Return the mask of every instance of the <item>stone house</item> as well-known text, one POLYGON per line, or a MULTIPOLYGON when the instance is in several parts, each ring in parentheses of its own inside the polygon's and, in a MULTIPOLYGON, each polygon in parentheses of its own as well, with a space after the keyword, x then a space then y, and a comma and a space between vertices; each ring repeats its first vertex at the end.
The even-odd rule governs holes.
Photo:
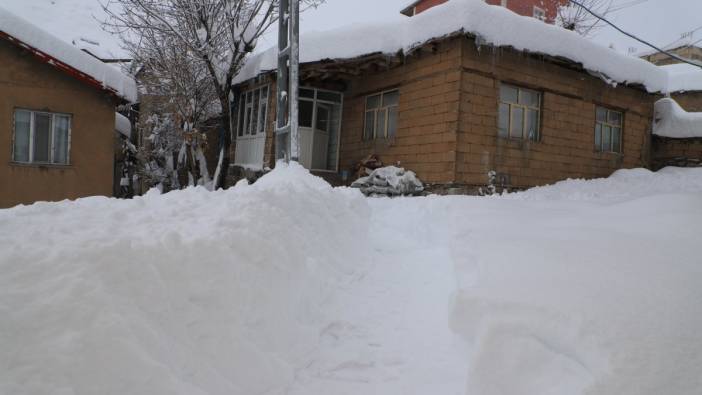
POLYGON ((0 208, 40 201, 52 201, 96 195, 111 196, 113 191, 115 148, 115 109, 117 105, 137 99, 135 82, 118 71, 76 48, 52 36, 19 17, 0 9, 0 116, 0 208))
MULTIPOLYGON (((323 49, 333 42, 364 42, 369 31, 350 32, 343 30, 314 37, 302 37, 300 112, 301 164, 333 181, 347 183, 356 163, 371 154, 377 154, 385 164, 398 164, 413 171, 434 190, 469 192, 488 183, 488 173, 496 172, 499 185, 511 188, 525 188, 575 177, 606 177, 619 168, 651 167, 651 129, 653 104, 667 89, 667 74, 659 68, 640 59, 624 56, 590 42, 571 32, 476 1, 455 0, 408 19, 404 25, 388 27, 381 32, 408 36, 409 45, 387 45, 378 39, 349 51, 350 57, 335 48, 323 49), (510 26, 506 34, 498 26, 510 26)), ((235 165, 256 169, 274 166, 275 73, 274 56, 269 50, 251 59, 240 75, 233 154, 235 165)))

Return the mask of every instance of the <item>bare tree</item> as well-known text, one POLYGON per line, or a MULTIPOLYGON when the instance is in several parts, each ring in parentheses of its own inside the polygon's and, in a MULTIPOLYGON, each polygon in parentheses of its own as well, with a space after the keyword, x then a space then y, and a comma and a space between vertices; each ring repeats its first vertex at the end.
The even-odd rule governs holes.
MULTIPOLYGON (((230 119, 231 115, 230 100, 233 80, 243 65, 247 54, 253 51, 258 40, 278 18, 278 0, 105 0, 103 6, 110 18, 108 26, 122 34, 126 48, 131 48, 158 53, 165 45, 185 52, 184 59, 194 59, 206 74, 219 103, 222 134, 220 161, 214 186, 222 185, 230 163, 229 152, 231 141, 230 119)), ((307 6, 316 6, 325 0, 301 0, 307 6)))
MULTIPOLYGON (((556 23, 560 26, 578 33, 583 36, 589 36, 599 28, 603 26, 601 20, 597 17, 593 15, 584 8, 572 2, 566 0, 565 5, 561 5, 558 10, 556 23)), ((613 0, 580 0, 578 2, 600 16, 605 17, 612 9, 613 0)))

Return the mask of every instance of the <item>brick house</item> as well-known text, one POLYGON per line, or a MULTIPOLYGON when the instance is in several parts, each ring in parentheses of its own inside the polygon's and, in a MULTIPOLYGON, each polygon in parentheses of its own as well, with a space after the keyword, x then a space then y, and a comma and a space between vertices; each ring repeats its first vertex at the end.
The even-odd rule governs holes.
MULTIPOLYGON (((505 7, 518 14, 524 16, 533 17, 551 23, 555 21, 558 14, 558 7, 569 4, 567 0, 485 0, 487 4, 505 7)), ((449 0, 417 0, 410 4, 401 11, 402 14, 410 17, 421 13, 435 6, 446 3, 449 0)))
POLYGON ((89 55, 35 27, 28 22, 0 8, 0 115, 0 168, 0 208, 40 201, 62 200, 95 195, 112 196, 113 188, 115 151, 116 105, 136 100, 136 87, 134 81, 89 55))
MULTIPOLYGON (((488 172, 495 171, 499 183, 510 188, 524 188, 576 177, 589 178, 606 177, 619 168, 650 167, 651 127, 653 104, 665 88, 667 75, 659 68, 639 59, 623 56, 562 29, 537 22, 479 2, 453 0, 430 14, 409 18, 405 27, 389 27, 390 32, 425 28, 431 21, 448 26, 452 17, 465 22, 460 28, 439 33, 429 28, 434 36, 401 51, 388 51, 379 42, 377 50, 371 50, 373 43, 349 57, 305 55, 305 48, 321 48, 326 40, 362 40, 365 33, 349 38, 349 31, 329 32, 328 37, 302 38, 300 113, 301 164, 332 180, 339 174, 351 174, 356 163, 370 154, 377 154, 385 164, 397 164, 414 171, 435 190, 470 191, 488 182, 488 172), (525 45, 518 36, 498 36, 482 20, 494 26, 510 26, 512 34, 522 28, 538 40, 525 45), (569 40, 572 52, 560 53, 547 43, 569 40), (500 42, 492 45, 490 34, 500 42), (479 26, 472 31, 471 22, 479 26)), ((262 168, 274 166, 275 73, 265 67, 275 55, 269 51, 251 59, 238 79, 239 102, 235 116, 234 162, 241 167, 262 168)))

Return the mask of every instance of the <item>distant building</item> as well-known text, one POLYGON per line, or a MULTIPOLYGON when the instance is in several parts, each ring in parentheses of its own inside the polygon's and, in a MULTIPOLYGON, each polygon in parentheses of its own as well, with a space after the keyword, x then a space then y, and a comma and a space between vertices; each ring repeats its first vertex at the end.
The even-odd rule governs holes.
MULTIPOLYGON (((97 195, 112 196, 113 188, 115 152, 116 106, 136 100, 136 83, 112 66, 107 65, 69 44, 47 33, 21 18, 0 8, 0 115, 0 169, 0 208, 43 201, 52 201, 97 195)), ((121 133, 126 133, 126 127, 119 127, 121 133)))
MULTIPOLYGON (((532 17, 542 20, 549 23, 553 23, 556 19, 558 11, 558 7, 567 4, 568 0, 485 0, 489 4, 505 7, 520 15, 532 17)), ((417 0, 410 4, 401 11, 401 13, 410 17, 421 13, 435 6, 443 4, 450 0, 417 0)))
MULTIPOLYGON (((702 63, 702 48, 694 45, 684 45, 672 49, 666 50, 669 52, 684 58, 702 63)), ((643 59, 660 66, 681 63, 680 61, 664 53, 656 52, 642 56, 643 59)))

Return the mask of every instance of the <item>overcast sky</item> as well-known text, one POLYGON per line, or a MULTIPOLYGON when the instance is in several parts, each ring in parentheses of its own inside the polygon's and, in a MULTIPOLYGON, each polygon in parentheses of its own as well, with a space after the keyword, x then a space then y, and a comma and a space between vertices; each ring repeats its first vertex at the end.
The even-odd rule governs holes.
MULTIPOLYGON (((624 5, 634 3, 640 3, 612 14, 608 17, 623 29, 651 42, 656 45, 666 45, 678 39, 682 33, 702 26, 702 0, 613 0, 614 5, 624 5)), ((397 18, 406 18, 398 12, 412 0, 327 0, 327 3, 314 10, 309 10, 302 15, 301 31, 320 30, 328 30, 345 24, 382 21, 397 18)), ((592 39, 605 45, 613 44, 619 52, 627 52, 629 48, 636 48, 639 52, 647 50, 645 46, 630 39, 610 28, 601 28, 592 39)), ((259 49, 264 49, 275 44, 275 36, 271 35, 263 39, 259 49)), ((702 40, 702 28, 693 35, 693 41, 702 40)))
MULTIPOLYGON (((8 8, 61 38, 69 42, 77 37, 84 37, 100 42, 102 47, 115 53, 123 52, 119 49, 119 42, 101 29, 96 19, 105 19, 97 0, 0 0, 0 6, 8 8)), ((610 15, 611 20, 628 31, 661 46, 669 44, 679 38, 682 33, 702 26, 702 0, 613 0, 615 5, 641 3, 610 15)), ((302 15, 301 27, 303 32, 313 30, 322 31, 349 24, 374 22, 405 18, 398 12, 412 0, 327 0, 327 3, 315 10, 309 10, 302 15)), ((606 45, 613 44, 618 51, 626 53, 629 47, 636 48, 639 52, 647 50, 645 46, 629 39, 610 28, 603 28, 592 39, 606 45)), ((272 32, 259 43, 257 50, 263 50, 275 44, 276 32, 272 32)), ((692 41, 702 40, 702 28, 692 37, 692 41)))

